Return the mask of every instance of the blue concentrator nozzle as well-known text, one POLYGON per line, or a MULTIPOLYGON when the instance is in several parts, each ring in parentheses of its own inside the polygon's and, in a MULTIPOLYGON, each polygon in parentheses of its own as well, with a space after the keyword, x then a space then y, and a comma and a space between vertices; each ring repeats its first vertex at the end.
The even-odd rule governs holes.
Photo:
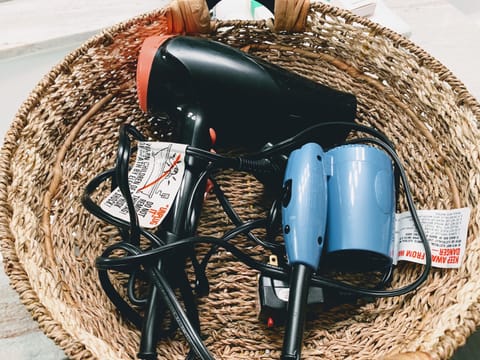
POLYGON ((393 166, 391 159, 385 152, 372 146, 364 145, 344 145, 329 150, 326 155, 328 166, 331 172, 328 179, 328 205, 327 238, 325 263, 328 267, 348 271, 365 271, 380 270, 391 265, 390 247, 393 234, 393 227, 395 204, 395 190, 393 166))

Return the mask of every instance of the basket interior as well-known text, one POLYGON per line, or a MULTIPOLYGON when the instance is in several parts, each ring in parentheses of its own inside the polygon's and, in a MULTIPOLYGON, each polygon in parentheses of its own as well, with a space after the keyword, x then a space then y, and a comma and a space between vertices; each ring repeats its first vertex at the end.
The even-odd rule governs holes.
MULTIPOLYGON (((373 359, 395 352, 421 350, 431 353, 434 358, 448 358, 480 322, 479 311, 480 281, 477 275, 480 252, 478 237, 478 134, 479 106, 455 77, 437 61, 408 41, 391 32, 345 12, 317 4, 310 9, 305 33, 273 33, 266 22, 222 22, 209 37, 229 44, 328 86, 355 94, 358 101, 357 121, 380 129, 393 141, 407 171, 418 209, 447 209, 460 206, 472 208, 466 256, 459 270, 433 270, 426 284, 412 294, 313 312, 307 324, 303 354, 305 358, 343 359, 348 358, 373 359)), ((148 36, 166 31, 166 22, 160 11, 137 18, 105 31, 68 56, 43 79, 19 111, 2 148, 0 204, 2 209, 0 228, 6 270, 22 300, 45 332, 61 346, 71 358, 135 359, 140 333, 119 315, 100 288, 94 263, 103 250, 118 239, 117 229, 92 217, 79 203, 87 181, 114 164, 119 124, 135 124, 152 138, 169 138, 168 128, 161 135, 150 132, 152 120, 138 108, 135 85, 136 56, 143 40, 148 36), (57 161, 63 171, 48 208, 48 222, 44 221, 45 199, 56 177, 54 170, 57 161), (96 103, 101 107, 91 116, 85 117, 96 103), (45 250, 51 241, 53 253, 45 250), (75 128, 83 118, 86 124, 75 128)), ((199 309, 206 346, 219 358, 279 358, 283 331, 271 331, 258 321, 256 303, 257 273, 220 250, 209 265, 210 295, 199 300, 199 309)), ((268 202, 261 184, 250 174, 225 171, 216 178, 244 220, 264 216, 268 202)), ((217 236, 232 225, 212 196, 205 203, 198 234, 217 236)), ((189 348, 181 336, 159 343, 159 356, 166 359, 183 358, 189 348)), ((401 263, 391 284, 395 287, 412 282, 422 270, 420 266, 401 263)), ((98 200, 107 194, 108 188, 98 190, 98 200)), ((261 257, 261 247, 248 250, 261 257)), ((398 211, 406 211, 406 204, 401 200, 398 211)), ((238 245, 248 247, 244 239, 238 239, 238 245)), ((116 285, 123 287, 119 276, 116 285)))

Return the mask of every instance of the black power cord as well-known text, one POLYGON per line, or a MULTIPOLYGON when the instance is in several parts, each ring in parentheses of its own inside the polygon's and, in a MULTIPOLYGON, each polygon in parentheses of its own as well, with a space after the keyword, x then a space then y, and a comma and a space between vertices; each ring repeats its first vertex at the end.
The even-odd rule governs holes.
MULTIPOLYGON (((208 283, 206 268, 211 257, 220 247, 226 250, 238 260, 263 274, 273 278, 288 281, 291 270, 286 266, 276 266, 255 260, 228 241, 242 234, 249 240, 283 257, 285 253, 283 245, 270 240, 260 239, 251 232, 259 228, 267 228, 267 234, 272 231, 271 226, 278 214, 276 200, 272 205, 268 218, 243 221, 232 206, 213 176, 213 172, 227 168, 255 173, 266 173, 278 171, 278 167, 269 160, 280 154, 286 154, 307 142, 314 142, 326 127, 339 127, 369 134, 373 137, 355 139, 347 143, 372 143, 386 151, 394 162, 396 176, 402 182, 405 196, 415 226, 425 249, 426 263, 420 276, 410 284, 396 289, 387 290, 359 287, 315 274, 311 277, 310 286, 326 287, 340 291, 368 297, 390 297, 402 295, 413 291, 427 279, 431 266, 431 251, 417 214, 405 171, 391 143, 385 135, 374 129, 358 124, 336 122, 319 124, 311 127, 292 137, 258 152, 236 157, 229 157, 189 146, 186 151, 186 156, 191 156, 204 160, 207 164, 205 170, 200 174, 189 202, 193 202, 196 193, 203 190, 200 185, 207 178, 211 179, 214 193, 234 226, 219 238, 199 236, 183 238, 169 243, 160 230, 154 233, 143 228, 139 225, 128 183, 129 160, 134 150, 130 137, 141 142, 145 138, 131 125, 121 125, 120 130, 116 167, 98 175, 87 184, 82 199, 83 206, 96 217, 118 228, 122 240, 106 248, 96 261, 100 282, 106 294, 122 315, 142 331, 142 341, 147 349, 154 349, 159 338, 170 336, 179 327, 192 349, 186 358, 214 359, 203 343, 200 333, 198 315, 191 287, 185 274, 174 286, 166 276, 162 260, 174 251, 185 250, 191 260, 196 280, 196 295, 208 294, 208 283), (92 195, 100 185, 110 179, 113 187, 118 185, 129 209, 129 222, 109 214, 93 201, 92 195), (130 275, 127 285, 127 301, 118 293, 108 275, 112 270, 130 275), (141 314, 141 308, 153 307, 159 318, 165 318, 168 311, 172 321, 168 328, 162 329, 156 321, 150 322, 141 314), (161 304, 151 304, 148 296, 138 297, 135 292, 136 281, 148 282, 150 290, 160 296, 161 304), (194 251, 187 251, 197 244, 210 244, 210 250, 199 260, 194 251), (174 287, 179 288, 183 301, 183 305, 175 294, 174 287), (141 238, 145 239, 148 245, 141 247, 141 238), (118 256, 120 250, 124 255, 118 256)), ((144 353, 140 350, 139 357, 146 359, 156 359, 155 351, 144 353)))

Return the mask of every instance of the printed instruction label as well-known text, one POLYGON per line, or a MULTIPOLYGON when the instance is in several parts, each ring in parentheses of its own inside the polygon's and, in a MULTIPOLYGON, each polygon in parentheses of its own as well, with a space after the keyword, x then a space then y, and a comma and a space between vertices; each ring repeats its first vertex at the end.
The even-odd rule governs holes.
MULTIPOLYGON (((187 145, 167 142, 138 142, 138 148, 135 163, 129 172, 128 179, 130 190, 140 225, 145 228, 153 228, 159 225, 167 214, 175 198, 183 178, 185 167, 184 157, 187 145)), ((129 221, 129 214, 126 201, 117 187, 108 197, 101 202, 100 206, 103 210, 116 217, 129 221)))
MULTIPOLYGON (((416 210, 430 246, 432 255, 432 266, 440 268, 459 268, 463 259, 465 251, 470 212, 470 208, 459 208, 461 209, 443 210, 416 210)), ((425 251, 409 211, 400 214, 396 214, 395 221, 395 231, 394 242, 392 248, 392 256, 394 264, 401 260, 411 261, 416 263, 425 264, 425 251)))

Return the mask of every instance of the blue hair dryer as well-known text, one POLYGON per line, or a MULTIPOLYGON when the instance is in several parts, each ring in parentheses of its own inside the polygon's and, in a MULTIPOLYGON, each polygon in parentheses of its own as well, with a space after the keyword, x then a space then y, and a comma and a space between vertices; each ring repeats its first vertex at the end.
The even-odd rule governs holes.
POLYGON ((284 238, 288 262, 292 269, 287 310, 287 319, 281 360, 300 359, 309 285, 312 274, 318 270, 323 251, 325 254, 325 267, 358 272, 378 270, 391 265, 390 249, 393 227, 395 200, 395 187, 392 161, 386 153, 374 147, 365 145, 343 145, 325 152, 318 144, 308 143, 291 153, 288 160, 283 184, 282 217, 284 238))
POLYGON ((319 145, 314 143, 309 143, 291 153, 288 160, 284 180, 284 190, 282 202, 282 217, 284 237, 288 260, 292 269, 288 302, 288 310, 282 354, 282 360, 293 359, 299 359, 302 343, 309 284, 312 273, 316 271, 319 265, 325 237, 327 218, 327 176, 324 164, 325 153, 319 145))

